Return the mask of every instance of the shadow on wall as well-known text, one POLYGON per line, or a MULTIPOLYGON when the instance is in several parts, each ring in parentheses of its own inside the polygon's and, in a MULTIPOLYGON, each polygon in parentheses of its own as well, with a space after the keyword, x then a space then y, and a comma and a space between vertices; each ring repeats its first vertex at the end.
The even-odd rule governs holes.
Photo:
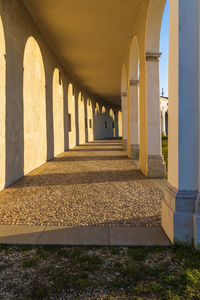
POLYGON ((118 110, 114 110, 112 109, 99 104, 97 101, 95 107, 93 110, 94 130, 94 140, 103 139, 108 138, 119 137, 118 112, 118 110))

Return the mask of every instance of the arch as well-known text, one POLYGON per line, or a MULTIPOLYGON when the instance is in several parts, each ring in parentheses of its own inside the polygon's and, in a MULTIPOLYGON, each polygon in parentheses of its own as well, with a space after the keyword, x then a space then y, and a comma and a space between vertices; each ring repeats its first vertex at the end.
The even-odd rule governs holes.
POLYGON ((47 145, 46 122, 46 108, 45 85, 45 72, 44 67, 43 60, 40 48, 37 42, 33 37, 29 37, 26 43, 24 55, 24 61, 23 65, 24 67, 23 90, 24 118, 24 174, 26 174, 32 170, 38 167, 46 161, 47 153, 47 145))
POLYGON ((116 126, 115 121, 115 114, 113 110, 114 109, 110 109, 109 113, 111 120, 112 124, 111 122, 112 133, 112 137, 115 137, 116 135, 116 128, 115 124, 116 126))
POLYGON ((129 80, 139 80, 139 47, 138 40, 136 36, 134 36, 133 40, 132 40, 130 52, 129 59, 129 80))
POLYGON ((5 186, 5 179, 6 159, 6 155, 5 136, 5 132, 6 112, 6 68, 5 53, 6 55, 5 41, 4 30, 2 20, 0 16, 0 69, 0 87, 1 85, 0 92, 0 190, 2 190, 5 186))
POLYGON ((165 8, 166 0, 150 0, 148 9, 146 27, 146 53, 159 53, 160 36, 161 26, 164 9, 165 8))
POLYGON ((87 119, 88 125, 88 140, 89 142, 94 140, 93 124, 93 110, 92 103, 90 99, 87 99, 87 117, 88 121, 87 119))
POLYGON ((53 79, 53 125, 54 131, 53 129, 54 137, 54 156, 58 155, 59 154, 64 151, 64 100, 63 85, 61 77, 61 73, 57 68, 54 70, 53 79))
POLYGON ((102 111, 101 109, 102 114, 105 114, 106 113, 106 109, 105 106, 102 106, 102 111))
POLYGON ((95 116, 97 116, 100 112, 100 107, 98 102, 96 102, 95 109, 95 116))
POLYGON ((110 109, 109 114, 113 121, 115 120, 115 117, 113 109, 110 109))
POLYGON ((79 144, 81 144, 85 143, 85 112, 84 99, 80 91, 78 98, 78 118, 79 134, 79 144))
POLYGON ((143 81, 142 83, 145 87, 141 100, 142 100, 142 104, 140 108, 141 116, 141 124, 146 124, 146 126, 141 127, 141 133, 140 144, 141 149, 140 154, 141 154, 140 165, 142 172, 149 177, 165 177, 165 166, 161 149, 161 137, 160 106, 159 61, 160 54, 159 52, 160 36, 162 19, 165 6, 166 0, 151 0, 148 7, 146 24, 145 39, 145 61, 141 69, 143 81), (145 114, 141 113, 146 110, 145 114))
POLYGON ((69 142, 69 149, 70 149, 76 146, 76 129, 75 112, 75 99, 73 86, 70 82, 68 89, 68 124, 69 142))
POLYGON ((119 137, 122 137, 122 113, 119 109, 118 114, 118 131, 119 133, 118 132, 119 137))

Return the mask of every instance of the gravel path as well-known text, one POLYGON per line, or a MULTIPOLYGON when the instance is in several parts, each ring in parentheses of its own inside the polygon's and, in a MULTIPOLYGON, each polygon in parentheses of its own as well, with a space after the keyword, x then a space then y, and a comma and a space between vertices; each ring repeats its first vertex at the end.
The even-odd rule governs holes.
POLYGON ((146 179, 143 175, 127 157, 125 152, 121 150, 122 146, 120 140, 105 140, 86 144, 64 153, 29 174, 9 188, 0 193, 0 224, 52 225, 81 226, 91 225, 132 226, 160 226, 160 216, 162 193, 151 181, 146 179))

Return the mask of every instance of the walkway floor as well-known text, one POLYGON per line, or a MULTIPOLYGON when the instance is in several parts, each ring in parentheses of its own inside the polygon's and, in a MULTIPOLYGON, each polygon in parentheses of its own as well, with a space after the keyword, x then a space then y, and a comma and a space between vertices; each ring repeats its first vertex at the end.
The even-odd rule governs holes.
POLYGON ((121 140, 104 140, 85 144, 77 147, 70 151, 63 153, 51 161, 42 166, 0 193, 0 242, 23 243, 28 237, 29 243, 78 244, 120 244, 133 243, 133 236, 136 244, 143 244, 152 242, 154 244, 169 244, 161 228, 160 213, 163 193, 152 180, 148 180, 137 168, 133 161, 129 160, 122 148, 121 140), (126 240, 120 239, 128 234, 126 240), (145 233, 142 241, 141 232, 145 233), (115 235, 115 241, 111 240, 115 235))

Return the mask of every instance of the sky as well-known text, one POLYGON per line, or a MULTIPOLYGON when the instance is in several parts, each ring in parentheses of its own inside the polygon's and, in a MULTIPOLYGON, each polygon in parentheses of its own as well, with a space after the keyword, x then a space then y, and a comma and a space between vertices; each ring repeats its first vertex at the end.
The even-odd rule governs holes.
POLYGON ((162 55, 160 59, 160 91, 162 94, 162 88, 164 88, 164 96, 168 97, 168 59, 169 39, 169 0, 167 0, 164 12, 161 29, 160 46, 160 52, 162 52, 162 55))

